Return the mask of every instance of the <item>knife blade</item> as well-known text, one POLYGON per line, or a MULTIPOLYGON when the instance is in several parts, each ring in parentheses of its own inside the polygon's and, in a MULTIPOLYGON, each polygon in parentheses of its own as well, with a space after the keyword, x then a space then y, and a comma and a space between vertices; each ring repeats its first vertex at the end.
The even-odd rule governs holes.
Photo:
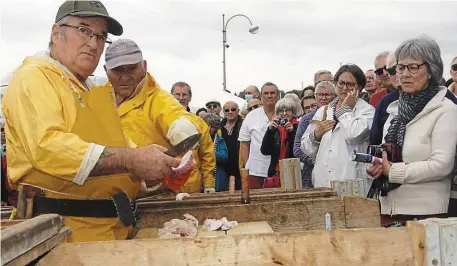
POLYGON ((200 133, 188 137, 164 153, 167 155, 172 157, 176 157, 186 152, 192 148, 195 144, 199 142, 200 139, 202 134, 200 133))

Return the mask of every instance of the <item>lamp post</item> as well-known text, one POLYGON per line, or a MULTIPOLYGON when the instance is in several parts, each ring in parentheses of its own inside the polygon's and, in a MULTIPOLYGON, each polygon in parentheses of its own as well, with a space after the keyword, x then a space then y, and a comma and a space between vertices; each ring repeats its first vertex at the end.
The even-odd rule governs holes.
POLYGON ((222 14, 223 20, 223 26, 222 30, 223 34, 223 62, 222 60, 223 66, 223 90, 227 92, 226 86, 227 88, 226 77, 226 58, 225 49, 230 47, 227 43, 227 33, 226 33, 228 22, 229 24, 230 20, 236 17, 242 17, 246 18, 249 22, 251 26, 249 30, 250 34, 255 34, 259 31, 259 27, 254 25, 253 24, 250 19, 250 18, 245 15, 241 14, 238 14, 231 17, 225 23, 225 14, 222 14))

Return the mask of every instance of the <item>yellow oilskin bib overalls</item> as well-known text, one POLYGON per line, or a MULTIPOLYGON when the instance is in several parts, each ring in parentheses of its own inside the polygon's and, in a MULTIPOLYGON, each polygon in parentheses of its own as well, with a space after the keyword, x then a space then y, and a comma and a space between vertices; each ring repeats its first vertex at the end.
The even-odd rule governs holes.
MULTIPOLYGON (((108 147, 127 147, 127 142, 123 132, 119 116, 116 109, 113 93, 105 87, 97 88, 84 92, 77 92, 70 80, 69 82, 75 92, 77 111, 77 116, 71 132, 87 142, 94 143, 108 147)), ((140 179, 132 177, 128 174, 122 174, 94 177, 89 177, 82 186, 76 184, 72 182, 57 178, 40 171, 33 170, 21 180, 21 184, 40 188, 44 190, 45 196, 50 198, 83 200, 92 199, 109 199, 118 192, 125 192, 130 199, 135 198, 140 188, 140 179)), ((119 218, 102 218, 82 217, 64 216, 64 225, 72 227, 72 233, 67 242, 100 241, 126 239, 132 230, 132 226, 127 227, 120 224, 119 218)))

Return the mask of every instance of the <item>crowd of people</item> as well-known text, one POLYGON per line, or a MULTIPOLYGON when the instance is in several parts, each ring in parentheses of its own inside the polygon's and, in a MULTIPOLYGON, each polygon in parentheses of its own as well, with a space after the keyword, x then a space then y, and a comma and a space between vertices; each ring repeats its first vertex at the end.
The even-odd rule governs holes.
POLYGON ((34 198, 33 209, 39 213, 54 212, 65 216, 65 223, 74 229, 68 241, 88 241, 130 238, 135 224, 135 210, 117 202, 120 198, 133 199, 147 187, 163 186, 176 192, 211 193, 229 190, 229 176, 234 176, 236 189, 241 189, 240 168, 249 168, 249 187, 253 189, 280 187, 279 161, 288 158, 300 158, 303 188, 330 187, 331 181, 360 179, 364 182, 365 193, 379 199, 384 224, 428 217, 457 216, 457 123, 453 123, 457 115, 457 57, 451 61, 451 80, 443 82, 443 64, 438 43, 426 36, 406 40, 393 51, 380 53, 374 60, 374 69, 363 70, 354 64, 343 64, 334 75, 328 70, 318 70, 314 76, 314 85, 305 88, 298 94, 291 92, 282 97, 277 85, 268 81, 260 87, 250 85, 241 93, 246 102, 242 107, 232 101, 222 103, 217 100, 208 102, 195 113, 191 113, 192 89, 188 83, 180 81, 163 90, 148 69, 141 50, 133 40, 123 39, 111 42, 106 34, 121 35, 123 31, 121 24, 111 17, 100 1, 67 1, 60 7, 53 26, 48 50, 26 58, 11 79, 3 99, 2 108, 5 116, 7 173, 11 189, 25 190, 34 198), (181 163, 164 152, 194 134, 201 134, 199 143, 192 152, 194 163, 192 171, 177 178, 172 171, 181 163), (106 43, 108 43, 103 64, 109 81, 105 86, 93 86, 88 78, 98 64, 106 43), (363 153, 371 149, 382 159, 382 164, 369 164, 351 161, 350 157, 354 150, 363 153))

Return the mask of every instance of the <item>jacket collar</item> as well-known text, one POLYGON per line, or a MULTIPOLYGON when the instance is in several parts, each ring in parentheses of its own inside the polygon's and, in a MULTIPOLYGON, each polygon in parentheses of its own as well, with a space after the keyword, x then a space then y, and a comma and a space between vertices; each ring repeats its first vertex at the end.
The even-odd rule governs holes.
MULTIPOLYGON (((438 93, 429 101, 421 112, 414 118, 407 124, 409 124, 413 123, 415 121, 426 114, 443 105, 443 100, 445 97, 448 89, 440 85, 438 93)), ((393 102, 387 107, 387 113, 395 115, 398 115, 398 106, 399 100, 397 100, 393 102)))
POLYGON ((133 92, 137 94, 133 96, 133 97, 122 103, 119 107, 119 115, 122 116, 126 114, 135 108, 139 106, 143 105, 147 98, 151 96, 153 94, 161 88, 159 86, 153 77, 148 73, 147 72, 142 86, 136 89, 139 91, 133 92))

